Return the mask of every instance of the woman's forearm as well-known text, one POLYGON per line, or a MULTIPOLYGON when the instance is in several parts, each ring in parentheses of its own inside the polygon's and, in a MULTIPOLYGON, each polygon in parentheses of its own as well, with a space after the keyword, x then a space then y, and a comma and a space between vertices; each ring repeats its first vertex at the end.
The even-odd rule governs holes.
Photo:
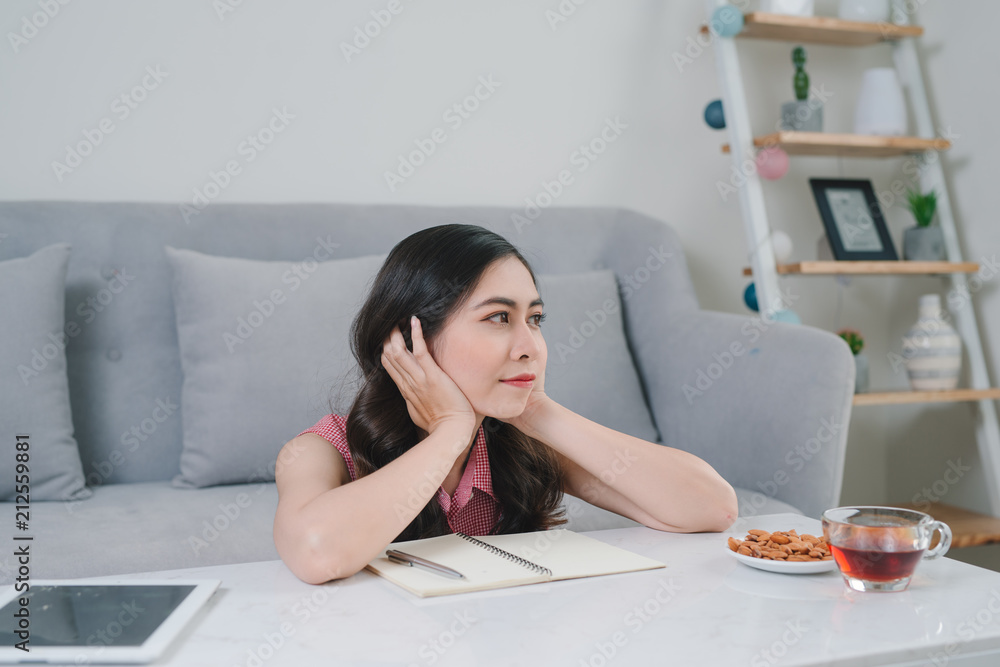
POLYGON ((303 541, 299 548, 306 549, 305 559, 309 564, 309 580, 314 583, 350 576, 359 571, 400 534, 429 502, 436 502, 436 493, 457 459, 472 440, 475 431, 465 425, 443 424, 412 448, 393 461, 365 476, 322 493, 307 504, 298 515, 298 530, 303 541))
POLYGON ((690 532, 709 530, 724 530, 737 518, 738 508, 734 490, 709 464, 697 457, 681 450, 645 441, 597 424, 550 400, 521 428, 528 434, 551 447, 590 473, 591 479, 582 494, 591 504, 610 489, 620 494, 663 524, 662 529, 690 532))

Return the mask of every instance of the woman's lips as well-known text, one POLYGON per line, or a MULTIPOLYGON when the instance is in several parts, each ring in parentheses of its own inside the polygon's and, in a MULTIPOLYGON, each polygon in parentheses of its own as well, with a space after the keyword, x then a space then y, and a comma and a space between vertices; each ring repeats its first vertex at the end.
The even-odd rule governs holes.
POLYGON ((526 388, 531 388, 533 385, 533 380, 502 380, 501 382, 506 385, 519 387, 526 388))
POLYGON ((512 386, 527 388, 532 388, 535 377, 533 374, 522 374, 506 380, 501 380, 502 383, 512 386))

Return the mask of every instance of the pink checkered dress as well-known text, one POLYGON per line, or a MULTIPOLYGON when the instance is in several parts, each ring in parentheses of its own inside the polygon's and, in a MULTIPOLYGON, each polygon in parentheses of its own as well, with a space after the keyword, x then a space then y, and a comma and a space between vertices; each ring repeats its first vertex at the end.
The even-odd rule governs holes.
MULTIPOLYGON (((453 532, 461 532, 473 536, 489 535, 500 517, 500 504, 493 492, 484 428, 480 426, 464 472, 459 484, 452 497, 440 486, 437 491, 437 499, 445 514, 449 525, 453 532)), ((304 430, 299 434, 314 433, 330 442, 342 456, 347 466, 352 482, 357 478, 346 437, 346 418, 330 413, 318 421, 312 428, 304 430)))

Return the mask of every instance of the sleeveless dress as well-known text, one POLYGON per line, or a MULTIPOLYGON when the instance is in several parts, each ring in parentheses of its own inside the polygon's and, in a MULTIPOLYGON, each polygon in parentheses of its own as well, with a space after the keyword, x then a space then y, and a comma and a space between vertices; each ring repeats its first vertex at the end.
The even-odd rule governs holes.
MULTIPOLYGON (((493 491, 484 428, 480 426, 461 480, 454 493, 450 495, 440 486, 437 491, 436 497, 453 532, 461 532, 473 536, 489 535, 499 519, 501 506, 493 491)), ((346 437, 346 418, 335 414, 328 414, 311 427, 298 434, 314 433, 331 443, 342 456, 346 464, 352 481, 357 479, 356 473, 346 437)))

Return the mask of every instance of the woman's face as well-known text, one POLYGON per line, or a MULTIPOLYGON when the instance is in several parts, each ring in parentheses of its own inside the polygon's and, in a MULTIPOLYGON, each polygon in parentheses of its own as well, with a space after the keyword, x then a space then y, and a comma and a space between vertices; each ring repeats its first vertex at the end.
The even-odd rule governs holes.
POLYGON ((539 325, 543 309, 538 292, 527 269, 516 257, 507 257, 490 264, 477 287, 463 305, 449 316, 443 328, 430 343, 429 350, 437 363, 465 394, 477 415, 511 419, 522 413, 533 387, 543 386, 547 350, 539 325), (533 382, 514 384, 503 381, 526 374, 535 376, 533 382))

